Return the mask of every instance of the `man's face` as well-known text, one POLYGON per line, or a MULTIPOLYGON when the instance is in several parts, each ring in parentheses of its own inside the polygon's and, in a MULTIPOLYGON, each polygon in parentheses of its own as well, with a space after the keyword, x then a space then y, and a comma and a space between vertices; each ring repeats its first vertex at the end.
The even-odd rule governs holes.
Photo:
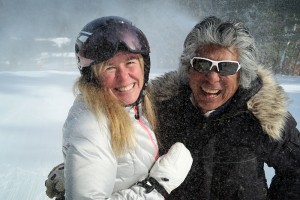
MULTIPOLYGON (((190 67, 189 72, 189 84, 192 90, 193 95, 195 103, 201 110, 204 114, 208 111, 216 109, 221 106, 226 102, 234 95, 238 88, 239 84, 239 72, 232 75, 225 76, 221 76, 218 72, 215 65, 210 72, 206 73, 199 72, 190 67)), ((236 51, 232 49, 222 48, 221 47, 212 45, 196 51, 196 56, 210 59, 216 61, 226 60, 233 61, 238 61, 238 55, 236 51)))

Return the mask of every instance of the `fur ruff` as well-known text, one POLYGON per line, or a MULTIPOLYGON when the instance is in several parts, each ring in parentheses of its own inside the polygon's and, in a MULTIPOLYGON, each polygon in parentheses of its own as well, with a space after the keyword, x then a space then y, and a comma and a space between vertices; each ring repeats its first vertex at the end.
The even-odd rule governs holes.
POLYGON ((259 92, 255 95, 247 102, 248 108, 256 117, 260 122, 263 129, 271 138, 276 140, 280 140, 282 135, 282 131, 284 128, 288 114, 287 108, 288 106, 288 98, 282 87, 275 81, 274 76, 271 71, 260 67, 258 69, 258 76, 263 80, 263 86, 259 92))

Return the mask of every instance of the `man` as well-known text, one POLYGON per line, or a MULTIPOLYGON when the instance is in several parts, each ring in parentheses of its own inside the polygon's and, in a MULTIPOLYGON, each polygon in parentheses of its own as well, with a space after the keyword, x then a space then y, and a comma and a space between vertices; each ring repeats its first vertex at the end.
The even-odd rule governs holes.
POLYGON ((256 51, 254 40, 242 23, 224 22, 215 17, 209 17, 195 26, 185 40, 178 71, 170 72, 152 81, 152 85, 156 102, 160 127, 159 132, 161 139, 163 154, 175 142, 183 142, 191 152, 194 161, 190 173, 181 186, 172 192, 168 199, 178 200, 183 199, 211 200, 220 199, 252 199, 300 199, 300 135, 294 119, 287 110, 287 97, 283 90, 276 82, 271 72, 256 63, 256 51), (268 190, 264 169, 264 162, 275 169, 275 175, 268 190))

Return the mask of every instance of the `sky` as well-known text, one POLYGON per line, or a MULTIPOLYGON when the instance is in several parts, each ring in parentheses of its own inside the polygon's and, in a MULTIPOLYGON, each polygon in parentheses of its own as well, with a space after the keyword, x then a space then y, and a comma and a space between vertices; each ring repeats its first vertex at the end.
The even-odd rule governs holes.
MULTIPOLYGON (((13 200, 42 200, 46 199, 44 182, 50 170, 55 166, 63 161, 62 150, 61 152, 62 127, 74 99, 72 92, 72 86, 74 82, 79 75, 79 72, 47 71, 17 71, 15 72, 0 72, 0 119, 0 199, 13 200)), ((278 80, 288 94, 290 101, 289 109, 298 122, 300 122, 300 77, 284 76, 277 75, 278 80)), ((273 169, 266 167, 266 173, 269 183, 273 174, 273 169)), ((152 78, 163 73, 160 71, 152 70, 150 76, 152 78)), ((298 129, 300 128, 298 123, 298 129)))

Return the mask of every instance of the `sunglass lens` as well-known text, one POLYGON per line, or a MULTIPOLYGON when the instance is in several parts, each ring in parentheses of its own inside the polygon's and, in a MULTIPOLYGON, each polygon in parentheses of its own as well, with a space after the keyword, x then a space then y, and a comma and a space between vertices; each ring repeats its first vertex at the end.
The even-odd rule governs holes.
POLYGON ((206 73, 209 72, 210 69, 212 64, 211 62, 203 59, 193 59, 193 65, 194 69, 198 71, 198 72, 202 72, 206 73))
POLYGON ((218 64, 219 70, 220 75, 227 76, 227 75, 231 75, 236 73, 239 66, 238 63, 230 62, 221 62, 218 64))

